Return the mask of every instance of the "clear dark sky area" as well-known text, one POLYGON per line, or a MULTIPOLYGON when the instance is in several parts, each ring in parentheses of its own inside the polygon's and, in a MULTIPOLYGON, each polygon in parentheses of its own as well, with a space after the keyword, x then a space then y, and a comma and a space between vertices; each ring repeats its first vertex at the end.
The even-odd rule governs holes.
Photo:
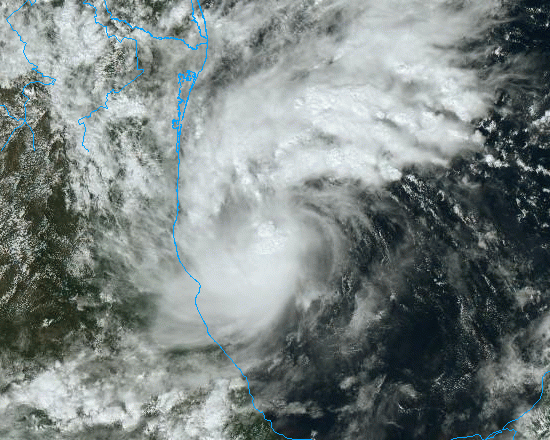
POLYGON ((457 437, 537 440, 550 439, 550 405, 541 381, 550 364, 550 6, 543 0, 425 0, 290 0, 124 1, 88 2, 60 0, 23 3, 0 2, 0 237, 0 439, 111 440, 271 440, 287 438, 325 440, 450 440, 457 437))

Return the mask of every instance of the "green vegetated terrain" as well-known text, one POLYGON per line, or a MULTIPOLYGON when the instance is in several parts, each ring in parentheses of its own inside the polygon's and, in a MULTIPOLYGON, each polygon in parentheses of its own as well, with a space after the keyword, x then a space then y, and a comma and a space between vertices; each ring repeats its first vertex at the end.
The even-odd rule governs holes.
POLYGON ((263 417, 260 413, 254 410, 251 404, 251 397, 246 386, 235 390, 231 390, 229 395, 231 403, 231 414, 227 423, 225 430, 231 440, 274 440, 282 438, 272 430, 269 423, 263 417))

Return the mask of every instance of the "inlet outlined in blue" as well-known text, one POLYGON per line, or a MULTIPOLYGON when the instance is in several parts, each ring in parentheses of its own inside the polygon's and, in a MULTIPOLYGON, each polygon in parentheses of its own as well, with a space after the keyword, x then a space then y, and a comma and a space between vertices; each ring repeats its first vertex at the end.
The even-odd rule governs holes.
MULTIPOLYGON (((312 440, 310 439, 295 439, 287 437, 274 430, 272 421, 267 419, 264 412, 256 408, 248 379, 242 370, 210 333, 208 326, 199 309, 197 301, 201 288, 201 283, 188 272, 179 255, 175 234, 175 229, 179 212, 179 172, 181 160, 180 153, 180 143, 182 128, 181 122, 183 121, 191 92, 206 63, 208 46, 208 37, 206 24, 200 3, 197 2, 203 21, 203 28, 195 15, 194 2, 190 0, 192 9, 192 21, 196 24, 199 34, 205 41, 194 46, 189 45, 182 39, 174 37, 156 37, 141 27, 133 26, 125 20, 114 17, 108 8, 106 0, 104 0, 105 8, 111 20, 125 24, 132 30, 138 30, 157 40, 173 40, 180 41, 192 50, 197 50, 201 45, 205 45, 206 55, 201 69, 197 72, 189 70, 184 74, 178 74, 179 91, 177 100, 178 118, 172 121, 172 128, 177 130, 178 171, 176 185, 176 216, 173 226, 173 239, 178 260, 190 278, 198 284, 199 289, 195 297, 195 306, 210 338, 224 353, 239 371, 246 381, 253 408, 262 415, 265 421, 269 422, 271 428, 274 433, 288 440, 312 440), (185 82, 191 82, 189 90, 185 99, 181 96, 183 87, 185 82)), ((16 13, 27 4, 33 6, 37 0, 27 0, 17 9, 12 12, 6 19, 12 31, 16 33, 23 46, 23 54, 27 62, 33 66, 31 70, 39 74, 42 80, 29 81, 22 89, 21 94, 25 97, 24 106, 24 114, 22 118, 11 115, 6 105, 0 104, 0 107, 5 109, 9 118, 21 124, 13 129, 0 151, 4 149, 10 141, 17 130, 25 126, 31 131, 33 143, 33 150, 35 150, 35 134, 27 119, 27 104, 31 97, 25 94, 25 89, 30 85, 36 83, 46 86, 54 85, 56 79, 46 75, 38 70, 38 66, 29 60, 25 52, 27 44, 9 20, 16 13)), ((86 126, 84 120, 89 118, 100 109, 108 109, 109 96, 113 93, 118 94, 143 74, 144 70, 139 67, 138 47, 136 39, 128 37, 119 38, 115 35, 108 33, 107 26, 97 21, 97 7, 85 1, 82 3, 95 9, 94 19, 95 23, 103 27, 108 38, 115 38, 120 44, 125 40, 134 41, 138 75, 117 91, 113 89, 106 94, 104 104, 93 110, 87 115, 77 120, 78 124, 84 126, 84 132, 81 145, 89 152, 84 143, 86 132, 86 126)), ((490 440, 501 434, 512 431, 514 440, 518 431, 507 426, 517 421, 535 408, 542 398, 544 393, 544 378, 550 371, 542 375, 542 389, 540 397, 530 408, 517 418, 510 421, 501 428, 485 437, 479 434, 459 437, 455 437, 451 440, 470 439, 490 440)))
MULTIPOLYGON (((178 171, 176 185, 176 216, 173 226, 173 239, 178 260, 185 271, 199 286, 195 299, 195 306, 210 338, 225 354, 239 371, 246 381, 253 408, 261 414, 265 421, 269 422, 271 428, 274 433, 288 440, 312 440, 310 439, 292 439, 274 430, 272 421, 267 419, 264 412, 256 408, 250 387, 249 380, 242 370, 210 333, 208 326, 199 309, 197 301, 201 288, 201 283, 188 272, 179 255, 175 234, 175 229, 179 212, 179 174, 181 159, 180 153, 181 143, 182 123, 189 100, 191 92, 206 63, 208 46, 208 37, 206 23, 200 3, 197 1, 204 26, 201 26, 195 14, 195 4, 191 0, 192 16, 192 21, 196 24, 199 35, 205 41, 193 46, 186 43, 183 39, 172 37, 156 37, 151 33, 142 28, 130 24, 125 20, 114 17, 108 8, 106 0, 104 0, 105 8, 111 20, 125 24, 132 30, 138 30, 157 40, 179 40, 192 50, 197 50, 201 45, 205 45, 205 59, 199 71, 187 70, 186 74, 178 73, 178 81, 179 87, 177 101, 178 118, 172 121, 172 127, 177 130, 178 171), (182 97, 184 82, 191 82, 186 98, 182 97)), ((119 93, 143 74, 144 70, 139 67, 138 45, 136 39, 128 37, 119 38, 114 34, 108 34, 107 25, 100 23, 97 19, 98 12, 96 7, 84 0, 83 5, 91 6, 94 10, 94 22, 103 27, 108 38, 115 38, 117 42, 121 43, 125 40, 134 41, 138 75, 118 90, 113 89, 106 94, 104 104, 93 110, 87 115, 78 120, 78 124, 84 127, 82 142, 84 149, 89 150, 85 145, 86 126, 85 121, 101 108, 108 110, 109 97, 113 93, 119 93)), ((27 0, 22 6, 10 14, 7 21, 13 31, 16 32, 24 46, 23 53, 28 62, 33 66, 33 70, 40 74, 44 78, 52 80, 47 83, 36 81, 28 83, 23 89, 22 94, 27 98, 25 102, 25 117, 22 119, 12 116, 5 105, 0 106, 5 108, 10 118, 23 123, 13 130, 8 140, 4 145, 3 149, 18 128, 27 125, 33 134, 33 150, 34 146, 34 133, 26 120, 26 103, 31 98, 23 93, 25 88, 30 84, 38 82, 44 85, 53 85, 56 80, 41 73, 36 65, 29 60, 25 53, 26 44, 18 33, 9 22, 9 18, 26 4, 34 5, 37 0, 27 0)))
MULTIPOLYGON (((109 96, 112 94, 118 94, 143 74, 144 70, 139 67, 138 44, 136 39, 129 37, 118 38, 115 34, 109 34, 106 24, 103 24, 97 20, 98 11, 96 6, 84 0, 83 4, 92 7, 94 10, 94 19, 95 23, 103 27, 108 38, 114 38, 118 43, 122 43, 125 40, 133 41, 135 47, 136 59, 136 70, 140 73, 117 91, 118 90, 113 89, 106 94, 104 104, 93 110, 87 115, 78 120, 78 124, 84 126, 84 131, 82 139, 82 147, 88 151, 90 150, 85 145, 86 128, 85 119, 91 118, 92 114, 103 108, 107 111, 108 107, 109 96)), ((140 27, 133 26, 125 20, 114 17, 108 7, 106 0, 104 0, 105 9, 111 21, 122 23, 130 28, 130 30, 137 30, 142 32, 151 38, 158 40, 172 40, 179 41, 186 45, 190 50, 197 50, 202 45, 206 45, 207 41, 199 43, 195 46, 189 45, 184 39, 173 37, 156 37, 151 33, 140 27)), ((207 40, 200 32, 200 27, 198 27, 200 36, 204 39, 207 40)), ((193 21, 197 23, 196 19, 194 16, 194 9, 193 11, 193 21)))
POLYGON ((22 119, 11 115, 6 105, 0 105, 2 107, 6 110, 8 117, 22 124, 13 129, 8 138, 0 150, 2 152, 13 136, 16 130, 25 126, 27 126, 31 132, 32 136, 33 150, 36 150, 35 145, 35 135, 32 128, 27 121, 27 104, 31 97, 24 93, 26 88, 31 84, 38 83, 46 86, 55 84, 56 79, 48 76, 39 71, 37 66, 29 60, 25 52, 26 47, 28 43, 24 41, 18 31, 13 26, 9 20, 11 17, 28 3, 31 6, 35 4, 36 0, 27 0, 17 9, 10 14, 6 19, 12 31, 16 33, 21 43, 23 43, 23 54, 27 62, 33 66, 31 70, 36 72, 40 75, 42 79, 48 79, 48 82, 43 82, 38 80, 27 83, 23 88, 21 94, 26 98, 24 102, 24 115, 22 119))
MULTIPOLYGON (((288 440, 313 440, 311 439, 296 439, 290 438, 276 431, 273 427, 273 423, 270 419, 266 418, 265 413, 257 408, 254 403, 254 398, 251 392, 250 383, 247 377, 242 370, 210 333, 208 326, 201 313, 197 303, 197 299, 201 290, 201 285, 199 281, 191 275, 181 260, 175 236, 175 229, 178 218, 180 204, 179 201, 179 187, 181 154, 181 146, 180 142, 182 127, 181 123, 184 117, 190 96, 192 90, 200 73, 204 68, 207 58, 207 54, 199 72, 195 72, 188 70, 186 75, 180 74, 178 76, 179 81, 178 102, 178 118, 172 121, 172 127, 177 130, 177 139, 178 169, 176 185, 176 217, 173 226, 173 239, 178 260, 190 278, 198 284, 199 288, 194 300, 196 309, 202 321, 206 328, 207 334, 212 340, 224 353, 238 370, 246 381, 253 408, 262 415, 265 421, 269 422, 271 428, 274 433, 288 440), (188 80, 191 84, 186 98, 182 98, 182 88, 188 80)), ((206 52, 208 48, 208 39, 206 23, 202 9, 199 2, 197 1, 203 21, 206 44, 206 52)), ((192 12, 192 18, 199 30, 200 35, 203 36, 201 32, 201 28, 196 18, 193 1, 191 0, 192 12)))
MULTIPOLYGON (((179 86, 177 100, 177 119, 172 120, 172 128, 177 130, 177 142, 176 146, 178 154, 178 169, 176 185, 176 217, 173 226, 173 239, 177 257, 179 262, 190 278, 198 284, 199 289, 195 297, 195 306, 210 338, 225 354, 239 371, 246 381, 253 408, 261 414, 265 421, 269 422, 271 428, 274 433, 289 440, 312 440, 310 439, 292 439, 274 430, 272 421, 266 418, 265 413, 254 406, 254 398, 251 392, 249 380, 242 370, 215 339, 210 333, 208 326, 201 313, 198 306, 197 301, 201 288, 200 282, 188 272, 179 255, 175 233, 175 228, 177 223, 179 211, 179 182, 181 158, 181 144, 182 124, 188 104, 191 92, 197 80, 199 75, 203 70, 207 60, 208 50, 208 38, 206 24, 200 3, 197 2, 203 21, 203 28, 202 30, 195 13, 195 8, 193 0, 191 0, 192 16, 192 20, 196 25, 200 36, 207 41, 193 47, 188 44, 182 39, 171 37, 157 37, 142 28, 130 24, 125 20, 113 17, 107 5, 106 0, 104 0, 106 10, 111 20, 125 24, 132 30, 137 29, 145 33, 150 37, 159 40, 177 40, 183 42, 190 50, 197 50, 201 45, 205 45, 205 59, 199 71, 195 72, 191 70, 187 70, 186 74, 178 73, 178 82, 179 86), (183 88, 186 82, 191 82, 186 98, 182 97, 183 92, 183 88)), ((137 40, 126 37, 121 39, 108 33, 107 26, 102 24, 97 21, 97 9, 91 4, 85 2, 83 3, 93 7, 95 11, 94 20, 104 28, 108 38, 116 37, 117 41, 121 42, 125 39, 129 39, 133 40, 136 46, 136 58, 138 61, 138 70, 140 73, 136 77, 117 92, 113 90, 107 94, 105 105, 100 107, 89 114, 86 118, 90 117, 93 113, 101 108, 107 109, 107 102, 110 93, 119 93, 125 87, 136 79, 143 73, 143 69, 139 69, 139 61, 137 53, 137 40)), ((82 146, 84 146, 84 136, 82 146)))
POLYGON ((486 437, 479 434, 469 435, 471 436, 457 437, 453 438, 452 440, 479 438, 481 440, 490 440, 494 438, 498 435, 507 432, 513 432, 512 440, 514 440, 516 436, 517 432, 514 428, 507 428, 508 425, 520 419, 532 410, 534 409, 538 402, 542 399, 544 392, 544 379, 546 375, 550 373, 548 370, 542 377, 542 389, 541 394, 538 400, 533 404, 531 408, 526 411, 521 415, 517 418, 512 420, 505 424, 503 428, 499 430, 492 433, 486 437))

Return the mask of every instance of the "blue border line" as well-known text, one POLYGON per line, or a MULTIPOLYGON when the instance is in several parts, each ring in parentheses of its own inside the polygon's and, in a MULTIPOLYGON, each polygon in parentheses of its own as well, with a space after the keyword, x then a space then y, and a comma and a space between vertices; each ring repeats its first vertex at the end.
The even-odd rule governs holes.
MULTIPOLYGON (((197 300, 201 287, 201 283, 188 272, 179 255, 175 234, 175 229, 179 212, 179 190, 180 150, 181 126, 191 93, 198 77, 204 68, 207 59, 208 39, 206 24, 200 3, 197 1, 203 19, 205 36, 202 35, 201 28, 195 16, 193 0, 191 0, 192 12, 192 20, 197 26, 200 35, 207 42, 197 44, 194 48, 182 39, 173 37, 156 37, 142 28, 130 25, 126 20, 115 18, 110 11, 105 0, 103 2, 111 20, 123 23, 133 30, 137 29, 158 40, 174 40, 183 42, 190 50, 197 50, 200 45, 206 44, 206 54, 203 64, 198 72, 188 70, 186 75, 178 74, 179 89, 178 94, 178 119, 173 120, 173 128, 177 130, 177 141, 178 169, 176 185, 176 198, 177 204, 176 216, 173 226, 173 239, 178 260, 188 275, 200 286, 195 298, 195 305, 201 319, 206 328, 208 336, 213 340, 245 378, 252 401, 253 408, 263 416, 264 420, 269 422, 273 432, 289 440, 313 440, 311 439, 295 439, 287 437, 274 430, 272 421, 266 418, 265 413, 254 406, 254 398, 251 393, 249 380, 242 370, 215 339, 211 335, 208 327, 198 307, 197 300), (184 80, 192 82, 186 100, 181 99, 181 91, 184 80), (184 104, 183 111, 180 107, 184 104)), ((30 84, 39 83, 46 86, 55 84, 56 79, 48 76, 38 70, 38 66, 31 62, 25 53, 27 42, 23 41, 21 36, 9 21, 10 17, 28 3, 32 6, 37 0, 27 0, 17 9, 10 14, 6 19, 12 31, 16 33, 23 44, 23 54, 28 63, 33 66, 32 70, 40 74, 42 78, 48 78, 50 82, 33 81, 26 84, 23 88, 21 93, 26 99, 24 103, 24 118, 18 118, 11 115, 6 105, 1 105, 7 112, 9 118, 23 123, 12 130, 11 134, 0 150, 1 152, 9 142, 16 130, 26 125, 30 129, 33 139, 33 150, 35 150, 35 137, 34 132, 27 121, 27 104, 30 98, 23 92, 30 84)), ((86 128, 85 123, 80 121, 89 117, 101 108, 108 109, 107 102, 111 93, 119 93, 130 84, 143 74, 144 70, 139 68, 139 60, 137 48, 137 39, 126 37, 120 39, 114 34, 108 35, 107 26, 97 21, 97 8, 84 0, 83 4, 90 6, 95 10, 94 19, 95 23, 103 27, 108 38, 115 38, 120 44, 125 40, 134 40, 137 64, 137 69, 140 73, 118 91, 112 90, 106 94, 106 99, 104 104, 78 120, 79 125, 84 125, 82 145, 89 152, 84 143, 86 128)), ((520 419, 526 414, 531 411, 542 398, 544 393, 544 378, 550 371, 542 375, 542 389, 540 397, 530 408, 517 418, 508 422, 502 429, 494 432, 485 438, 478 434, 462 437, 456 437, 451 440, 455 440, 479 437, 482 440, 489 440, 506 431, 514 433, 513 440, 517 434, 517 430, 507 428, 508 425, 520 419)))
MULTIPOLYGON (((173 126, 177 131, 177 141, 178 169, 176 185, 176 197, 177 205, 176 218, 173 225, 173 238, 178 260, 185 271, 198 285, 199 289, 195 297, 195 306, 204 325, 205 325, 208 336, 212 339, 230 360, 239 371, 246 381, 253 408, 262 415, 265 421, 269 422, 271 428, 274 433, 289 440, 313 440, 311 439, 295 439, 287 437, 280 433, 274 430, 272 421, 266 418, 265 413, 257 408, 254 403, 254 398, 251 392, 249 380, 242 370, 222 347, 213 337, 210 333, 208 326, 203 317, 200 311, 197 303, 197 299, 200 293, 201 285, 199 281, 190 274, 181 260, 178 250, 175 234, 175 229, 178 218, 179 210, 179 194, 180 158, 181 121, 183 120, 191 92, 194 86, 198 76, 204 68, 207 58, 207 53, 204 62, 201 68, 196 74, 192 71, 188 71, 188 76, 184 79, 187 81, 191 80, 192 82, 186 101, 182 100, 180 95, 184 77, 180 73, 179 78, 178 111, 178 119, 173 121, 173 126), (181 104, 184 104, 183 111, 181 109, 181 104)), ((203 19, 205 32, 206 44, 208 50, 208 36, 203 12, 199 2, 197 1, 203 19)), ((191 0, 193 21, 196 23, 200 34, 200 27, 195 17, 193 0, 191 0)))
MULTIPOLYGON (((242 370, 215 339, 211 335, 208 327, 198 307, 197 299, 201 289, 201 283, 188 272, 179 255, 175 234, 175 229, 179 212, 179 198, 180 152, 181 124, 187 107, 191 92, 199 75, 203 70, 207 60, 208 38, 205 18, 199 2, 197 1, 203 20, 205 33, 203 37, 201 28, 195 15, 193 0, 191 0, 192 14, 192 21, 196 24, 200 36, 207 41, 192 47, 181 38, 171 37, 156 37, 142 28, 131 25, 125 20, 114 17, 109 9, 105 0, 104 5, 111 20, 123 23, 133 30, 137 29, 145 33, 152 38, 159 40, 174 40, 183 42, 190 50, 197 50, 200 45, 206 45, 206 54, 203 64, 198 72, 188 70, 186 75, 178 74, 179 89, 178 94, 178 119, 173 119, 173 128, 177 130, 177 141, 178 169, 176 185, 176 198, 177 204, 176 216, 173 226, 173 239, 178 260, 188 275, 200 286, 195 298, 195 306, 210 338, 213 340, 245 378, 252 401, 253 408, 263 416, 264 420, 269 422, 272 431, 288 440, 313 440, 311 439, 295 439, 287 437, 274 430, 272 421, 266 418, 265 413, 254 406, 254 398, 251 393, 249 380, 242 370), (181 99, 182 86, 184 81, 192 81, 186 100, 181 99), (180 107, 184 104, 183 111, 180 107)), ((45 86, 54 84, 57 79, 47 76, 38 70, 38 66, 31 62, 25 53, 27 42, 23 41, 21 36, 8 19, 28 3, 32 6, 37 0, 27 0, 17 9, 10 14, 6 19, 12 31, 16 33, 23 44, 23 54, 28 63, 33 66, 32 70, 40 74, 42 78, 47 78, 51 81, 46 83, 39 81, 31 81, 24 86, 21 93, 26 99, 24 103, 24 118, 18 118, 11 115, 6 105, 1 105, 7 112, 9 118, 23 123, 17 127, 13 129, 9 137, 0 150, 4 149, 11 139, 16 130, 26 125, 30 129, 33 139, 33 150, 35 150, 35 137, 34 132, 27 121, 27 104, 30 99, 23 91, 31 84, 39 83, 45 86)), ((86 128, 83 119, 89 118, 101 108, 108 109, 107 103, 111 93, 119 93, 130 84, 143 74, 144 70, 139 68, 139 60, 137 46, 137 40, 129 37, 124 37, 120 39, 114 34, 108 35, 107 26, 97 21, 97 7, 85 1, 82 3, 95 9, 94 18, 95 23, 103 27, 108 38, 115 38, 120 44, 125 40, 134 40, 138 75, 116 92, 114 88, 106 94, 106 99, 104 104, 78 120, 78 124, 84 126, 82 145, 89 152, 84 143, 86 128)), ((507 428, 508 425, 520 419, 526 414, 531 411, 542 398, 544 393, 544 378, 550 371, 542 375, 542 389, 540 397, 530 408, 517 418, 508 422, 502 429, 494 432, 485 438, 478 434, 462 437, 456 437, 451 440, 474 438, 478 437, 482 440, 489 440, 506 431, 514 433, 513 440, 517 434, 517 430, 507 428)))
POLYGON ((12 31, 16 33, 22 43, 24 44, 23 49, 23 54, 28 63, 34 67, 30 70, 37 72, 43 78, 48 78, 50 81, 46 83, 39 81, 31 81, 24 86, 21 93, 26 99, 24 103, 24 118, 18 118, 11 115, 6 105, 0 105, 2 107, 7 111, 8 117, 23 124, 13 129, 9 137, 0 150, 2 152, 11 139, 16 130, 26 125, 31 130, 33 141, 33 149, 35 152, 35 137, 34 132, 27 121, 27 104, 30 98, 29 96, 25 95, 24 91, 30 84, 39 83, 45 86, 54 84, 56 80, 55 78, 47 76, 38 70, 38 66, 30 61, 25 53, 27 42, 23 41, 21 36, 18 32, 12 25, 9 20, 13 14, 17 12, 28 3, 32 6, 35 4, 36 0, 27 0, 17 9, 10 14, 6 19, 7 23, 9 24, 12 31))
MULTIPOLYGON (((108 34, 107 26, 97 21, 97 8, 92 4, 85 1, 82 3, 95 9, 94 18, 95 23, 103 27, 108 38, 114 38, 117 42, 121 43, 125 40, 130 40, 134 42, 136 55, 138 75, 120 89, 117 92, 114 88, 106 94, 105 103, 78 120, 78 124, 84 126, 84 131, 82 141, 82 145, 86 151, 90 151, 84 144, 86 132, 86 126, 83 120, 91 117, 93 113, 97 112, 100 108, 108 109, 107 103, 109 99, 109 95, 112 93, 118 94, 119 93, 143 74, 144 70, 139 67, 138 47, 136 38, 124 37, 120 39, 114 34, 108 34)), ((172 37, 155 37, 149 32, 139 27, 130 25, 127 21, 114 17, 108 8, 106 0, 104 0, 105 8, 111 20, 125 24, 132 30, 139 30, 145 33, 152 38, 159 40, 174 40, 183 42, 190 50, 197 50, 200 45, 207 44, 207 42, 197 44, 195 47, 188 45, 183 39, 172 37)), ((194 17, 195 23, 199 24, 194 17)))
POLYGON ((474 438, 478 437, 482 440, 488 440, 492 439, 496 436, 503 433, 504 431, 513 432, 514 434, 511 440, 514 440, 517 433, 518 432, 514 429, 507 428, 508 425, 522 418, 526 414, 532 410, 533 410, 537 403, 542 399, 544 392, 544 378, 550 371, 547 371, 542 377, 542 389, 541 394, 538 400, 533 404, 531 408, 526 411, 519 417, 506 423, 502 429, 492 433, 488 436, 484 438, 479 434, 475 434, 470 436, 460 437, 456 437, 451 440, 474 438))
MULTIPOLYGON (((191 0, 192 14, 192 21, 196 24, 200 36, 207 41, 193 47, 188 44, 182 39, 171 37, 155 37, 149 32, 139 27, 130 25, 126 20, 115 18, 110 11, 107 6, 106 0, 104 0, 106 10, 111 20, 123 23, 133 30, 136 29, 141 31, 153 38, 159 40, 169 39, 183 42, 186 46, 192 50, 197 50, 199 46, 206 45, 206 49, 205 59, 199 71, 195 72, 188 70, 186 75, 178 74, 178 118, 173 120, 172 127, 177 130, 177 137, 178 169, 176 185, 176 198, 177 204, 176 217, 173 226, 173 239, 178 260, 188 275, 192 279, 199 285, 199 289, 195 297, 195 305, 200 317, 206 328, 208 335, 218 346, 231 361, 245 379, 247 383, 249 394, 251 396, 253 408, 261 414, 266 422, 268 421, 273 432, 289 440, 312 440, 310 439, 293 439, 285 436, 274 430, 272 421, 266 418, 264 413, 256 408, 254 404, 254 398, 251 393, 249 380, 240 368, 217 341, 213 338, 205 321, 197 305, 197 298, 200 293, 201 283, 188 272, 179 255, 175 234, 175 229, 178 218, 179 210, 179 182, 181 157, 180 152, 181 146, 180 142, 182 130, 181 122, 184 118, 191 92, 199 75, 203 70, 207 60, 208 42, 207 30, 203 12, 199 2, 197 1, 201 15, 203 19, 205 36, 202 32, 201 28, 195 15, 195 10, 193 0, 191 0), (191 82, 187 97, 184 101, 181 96, 182 88, 184 82, 191 82)), ((120 43, 125 39, 133 40, 136 46, 136 57, 138 61, 138 70, 140 73, 131 81, 118 91, 113 90, 106 95, 105 105, 93 111, 87 116, 79 120, 79 125, 82 119, 91 117, 89 116, 100 108, 108 109, 107 102, 110 93, 118 93, 137 78, 143 73, 143 69, 139 69, 139 61, 137 53, 137 40, 125 37, 120 40, 114 35, 110 35, 107 31, 107 26, 102 24, 97 21, 97 8, 89 3, 85 2, 83 3, 93 7, 95 11, 94 19, 96 23, 104 27, 108 38, 115 37, 120 43)), ((87 149, 84 145, 84 136, 82 146, 87 149)))

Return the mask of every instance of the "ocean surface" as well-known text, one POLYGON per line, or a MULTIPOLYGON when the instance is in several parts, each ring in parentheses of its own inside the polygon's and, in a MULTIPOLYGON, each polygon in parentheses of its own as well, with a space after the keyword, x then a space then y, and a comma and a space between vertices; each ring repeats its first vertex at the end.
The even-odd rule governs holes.
MULTIPOLYGON (((540 378, 550 369, 550 3, 540 0, 36 0, 35 3, 0 0, 0 440, 445 440, 478 434, 483 440, 529 409, 545 391, 535 408, 507 427, 516 430, 515 440, 550 439, 550 403, 540 378)), ((503 431, 492 438, 512 439, 513 431, 503 431)))

